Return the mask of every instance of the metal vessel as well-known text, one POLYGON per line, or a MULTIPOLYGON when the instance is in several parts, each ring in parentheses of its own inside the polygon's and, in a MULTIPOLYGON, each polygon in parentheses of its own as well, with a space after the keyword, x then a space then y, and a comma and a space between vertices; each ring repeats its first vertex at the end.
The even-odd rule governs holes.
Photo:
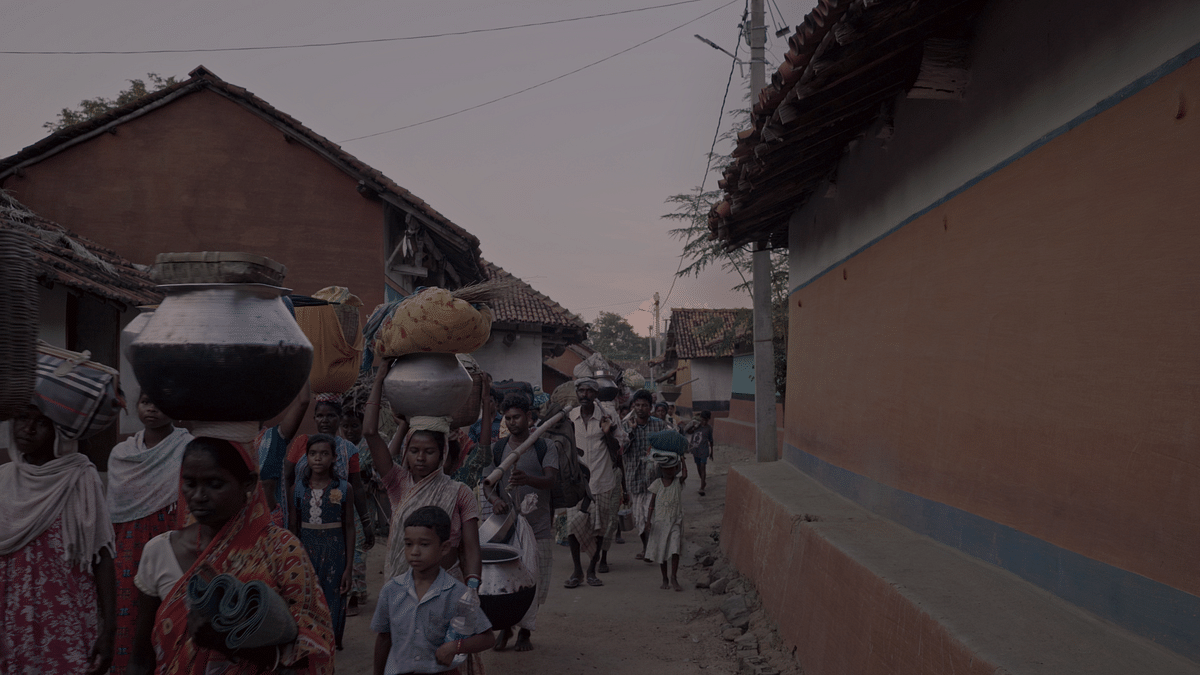
POLYGON ((521 620, 531 605, 536 594, 536 578, 521 562, 519 550, 515 547, 503 544, 481 544, 481 553, 483 564, 481 584, 479 590, 481 608, 487 616, 494 629, 510 628, 521 620))
MULTIPOLYGON (((396 359, 383 383, 383 392, 395 413, 410 419, 414 416, 455 416, 471 396, 474 381, 455 354, 435 353, 413 353, 396 359)), ((478 416, 477 412, 467 424, 473 423, 478 416)))
POLYGON ((313 360, 313 348, 280 298, 288 289, 262 284, 222 283, 218 284, 178 284, 159 286, 167 295, 129 347, 129 358, 138 382, 163 413, 175 419, 203 421, 262 421, 283 412, 307 381, 313 360))
POLYGON ((601 401, 612 401, 616 399, 620 393, 620 389, 613 378, 614 375, 605 370, 597 370, 592 377, 597 381, 599 388, 597 395, 597 399, 601 401))
POLYGON ((129 355, 129 348, 132 343, 140 334, 147 324, 153 312, 157 309, 158 305, 148 305, 136 307, 140 313, 136 316, 122 329, 120 338, 121 352, 128 361, 129 355))

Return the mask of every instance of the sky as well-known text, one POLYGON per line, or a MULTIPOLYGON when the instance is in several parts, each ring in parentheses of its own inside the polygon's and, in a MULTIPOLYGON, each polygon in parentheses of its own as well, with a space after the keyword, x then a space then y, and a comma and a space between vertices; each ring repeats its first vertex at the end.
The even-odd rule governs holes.
MULTIPOLYGON (((182 79, 200 63, 231 84, 244 87, 384 173, 480 239, 483 255, 590 322, 603 310, 622 314, 644 335, 652 328, 652 294, 661 294, 663 331, 670 307, 749 307, 750 295, 730 290, 741 278, 715 269, 673 282, 682 244, 668 234, 666 197, 700 186, 730 72, 731 58, 695 39, 697 33, 733 52, 745 0, 696 0, 675 6, 552 25, 424 39, 294 49, 123 55, 0 55, 0 157, 9 155, 47 135, 41 125, 84 98, 111 97, 148 71, 182 79), (491 101, 607 58, 603 62, 539 87, 445 119, 359 140, 347 140, 432 119, 491 101), (670 33, 617 55, 672 28, 670 33)), ((50 51, 204 49, 364 40, 484 29, 651 7, 673 0, 451 0, 397 1, 236 0, 0 0, 0 51, 50 51)), ((812 0, 780 0, 768 16, 768 74, 787 52, 786 37, 774 38, 774 27, 795 26, 812 7, 812 0)), ((744 106, 746 82, 735 68, 722 127, 728 128, 729 110, 744 106)), ((707 174, 707 189, 716 187, 718 170, 707 174)))

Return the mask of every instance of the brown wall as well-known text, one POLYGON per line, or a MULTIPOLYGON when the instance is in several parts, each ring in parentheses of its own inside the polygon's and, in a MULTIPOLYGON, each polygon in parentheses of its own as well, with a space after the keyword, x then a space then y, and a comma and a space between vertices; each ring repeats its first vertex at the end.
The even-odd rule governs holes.
POLYGON ((286 141, 282 132, 237 104, 211 91, 200 91, 117 127, 115 135, 106 133, 25 169, 25 177, 7 177, 2 186, 38 213, 113 248, 136 263, 151 264, 159 252, 218 250, 243 251, 267 256, 288 265, 286 284, 300 294, 310 294, 327 285, 346 285, 363 299, 367 313, 384 299, 383 215, 380 203, 367 200, 356 191, 357 182, 302 145, 286 141))
POLYGON ((793 294, 786 426, 788 444, 878 482, 980 515, 1060 546, 1195 594, 1200 594, 1195 562, 1200 556, 1200 357, 1200 188, 1200 109, 1187 103, 1200 101, 1200 64, 1194 61, 997 172, 793 294))
MULTIPOLYGON (((715 414, 711 422, 714 428, 714 443, 718 445, 731 445, 746 450, 755 451, 757 446, 755 420, 755 401, 749 400, 731 399, 728 415, 720 418, 715 414)), ((778 426, 776 430, 777 450, 777 457, 782 457, 782 447, 787 433, 784 427, 778 426)), ((780 424, 784 419, 784 406, 776 405, 776 419, 780 424)))

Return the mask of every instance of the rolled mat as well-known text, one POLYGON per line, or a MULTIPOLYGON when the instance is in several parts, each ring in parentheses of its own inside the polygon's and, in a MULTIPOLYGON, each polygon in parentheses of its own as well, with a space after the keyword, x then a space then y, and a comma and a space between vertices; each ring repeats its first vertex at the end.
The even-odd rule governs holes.
POLYGON ((244 584, 229 574, 220 574, 208 582, 196 574, 189 579, 187 590, 189 607, 208 619, 216 631, 225 635, 226 646, 232 649, 243 649, 286 644, 295 640, 299 630, 285 600, 259 579, 244 584))

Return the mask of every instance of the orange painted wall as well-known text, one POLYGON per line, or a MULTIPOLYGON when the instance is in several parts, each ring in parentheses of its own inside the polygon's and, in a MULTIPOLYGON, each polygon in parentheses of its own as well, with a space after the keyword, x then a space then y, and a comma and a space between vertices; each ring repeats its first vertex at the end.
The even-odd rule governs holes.
POLYGON ((733 564, 755 582, 767 613, 777 621, 779 635, 808 673, 852 673, 858 675, 893 675, 897 673, 951 673, 971 675, 993 675, 999 671, 962 642, 895 585, 863 566, 733 468, 729 471, 720 545, 733 564))
POLYGON ((1060 546, 1195 594, 1200 594, 1195 562, 1200 556, 1200 281, 1200 109, 1186 103, 1200 101, 1200 63, 1192 62, 1016 161, 882 240, 792 295, 786 428, 788 444, 876 481, 983 516, 1060 546))
POLYGON ((356 181, 304 146, 286 141, 282 132, 232 101, 206 90, 187 96, 116 128, 116 134, 103 134, 25 169, 25 177, 8 177, 2 186, 33 210, 114 249, 136 263, 151 264, 159 252, 218 250, 245 251, 274 258, 288 266, 286 285, 305 295, 334 284, 347 286, 363 299, 367 312, 384 299, 383 217, 380 202, 367 200, 356 191, 356 181))
MULTIPOLYGON (((752 451, 756 449, 755 402, 751 400, 730 399, 730 411, 727 416, 721 417, 714 416, 712 422, 714 429, 714 443, 718 445, 731 445, 746 450, 752 451)), ((782 457, 782 448, 786 434, 784 427, 777 426, 777 457, 782 457)), ((776 405, 776 420, 781 423, 784 419, 784 405, 776 405)))

